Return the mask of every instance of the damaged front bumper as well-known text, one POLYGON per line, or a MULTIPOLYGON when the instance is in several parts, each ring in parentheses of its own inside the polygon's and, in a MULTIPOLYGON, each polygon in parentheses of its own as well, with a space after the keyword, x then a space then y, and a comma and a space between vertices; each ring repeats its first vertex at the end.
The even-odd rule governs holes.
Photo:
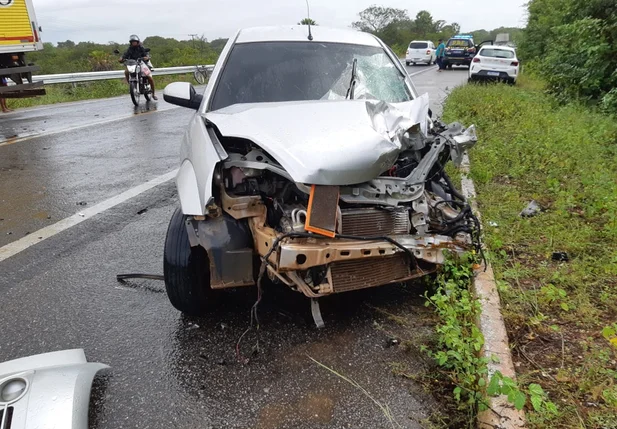
MULTIPOLYGON (((445 259, 444 251, 462 254, 471 248, 471 244, 462 237, 456 238, 435 234, 418 235, 402 234, 389 234, 371 239, 332 238, 303 232, 282 233, 266 225, 266 208, 256 200, 251 213, 262 211, 259 215, 248 218, 246 225, 239 229, 235 219, 223 214, 203 222, 191 218, 186 224, 192 246, 201 245, 209 251, 211 287, 215 289, 255 285, 255 255, 262 261, 267 258, 267 271, 270 278, 285 284, 311 298, 405 281, 424 276, 434 271, 437 265, 443 264, 445 259), (246 240, 252 236, 252 243, 246 240)), ((386 219, 382 216, 377 222, 387 223, 386 219)), ((398 228, 408 229, 409 225, 397 225, 398 228)), ((236 213, 241 219, 246 213, 236 213)))
POLYGON ((445 252, 463 253, 469 250, 469 246, 448 236, 432 235, 419 236, 415 235, 396 235, 364 240, 313 236, 309 237, 302 234, 282 234, 272 229, 255 219, 250 222, 257 252, 263 258, 268 257, 267 267, 270 278, 278 280, 311 298, 317 298, 326 295, 402 282, 421 277, 435 271, 436 266, 444 263, 445 252))

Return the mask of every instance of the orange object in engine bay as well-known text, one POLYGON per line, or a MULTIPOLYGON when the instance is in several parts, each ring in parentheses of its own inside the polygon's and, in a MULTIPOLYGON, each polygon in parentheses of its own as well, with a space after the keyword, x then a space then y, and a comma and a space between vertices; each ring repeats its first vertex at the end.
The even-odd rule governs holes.
POLYGON ((312 185, 311 188, 307 210, 307 215, 305 225, 305 230, 311 232, 332 238, 336 237, 336 228, 339 198, 340 196, 340 191, 338 186, 334 186, 312 185))

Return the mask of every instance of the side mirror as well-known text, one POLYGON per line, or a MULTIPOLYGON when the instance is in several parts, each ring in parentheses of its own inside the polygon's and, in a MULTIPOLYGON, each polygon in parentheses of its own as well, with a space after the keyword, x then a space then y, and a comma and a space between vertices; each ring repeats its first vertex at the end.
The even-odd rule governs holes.
POLYGON ((197 93, 194 87, 189 82, 175 82, 166 86, 163 93, 163 97, 166 102, 183 107, 198 110, 203 99, 203 95, 197 93))
POLYGON ((149 48, 145 48, 146 53, 147 52, 150 52, 152 50, 149 48))
POLYGON ((433 113, 431 109, 429 107, 428 111, 428 115, 430 119, 431 118, 432 120, 433 114, 433 113))
POLYGON ((120 54, 120 51, 117 49, 116 48, 113 52, 115 53, 113 54, 120 54))

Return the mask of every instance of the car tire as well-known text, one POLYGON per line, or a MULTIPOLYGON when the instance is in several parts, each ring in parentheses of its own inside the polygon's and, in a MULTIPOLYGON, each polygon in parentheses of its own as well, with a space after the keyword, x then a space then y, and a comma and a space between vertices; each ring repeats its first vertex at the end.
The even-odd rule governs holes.
POLYGON ((410 62, 406 62, 406 66, 410 66, 412 64, 410 62))
POLYGON ((411 64, 414 66, 416 66, 416 63, 414 62, 411 64))
POLYGON ((451 70, 453 69, 453 64, 448 64, 447 67, 450 71, 451 70))
POLYGON ((213 304, 214 292, 210 286, 210 280, 209 259, 206 251, 202 246, 191 247, 189 240, 185 222, 186 218, 179 207, 174 213, 169 224, 165 241, 163 266, 165 286, 169 301, 178 310, 190 316, 200 316, 206 313, 213 304))

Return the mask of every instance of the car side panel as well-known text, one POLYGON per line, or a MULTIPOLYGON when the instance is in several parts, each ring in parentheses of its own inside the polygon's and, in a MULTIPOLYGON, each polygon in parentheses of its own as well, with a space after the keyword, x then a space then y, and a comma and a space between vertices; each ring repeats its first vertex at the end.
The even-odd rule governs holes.
POLYGON ((216 165, 222 160, 227 158, 227 154, 217 141, 213 141, 211 133, 207 128, 204 119, 201 115, 197 114, 193 117, 185 134, 181 148, 181 167, 176 179, 176 183, 184 215, 205 215, 206 207, 211 201, 213 197, 213 182, 216 165))

